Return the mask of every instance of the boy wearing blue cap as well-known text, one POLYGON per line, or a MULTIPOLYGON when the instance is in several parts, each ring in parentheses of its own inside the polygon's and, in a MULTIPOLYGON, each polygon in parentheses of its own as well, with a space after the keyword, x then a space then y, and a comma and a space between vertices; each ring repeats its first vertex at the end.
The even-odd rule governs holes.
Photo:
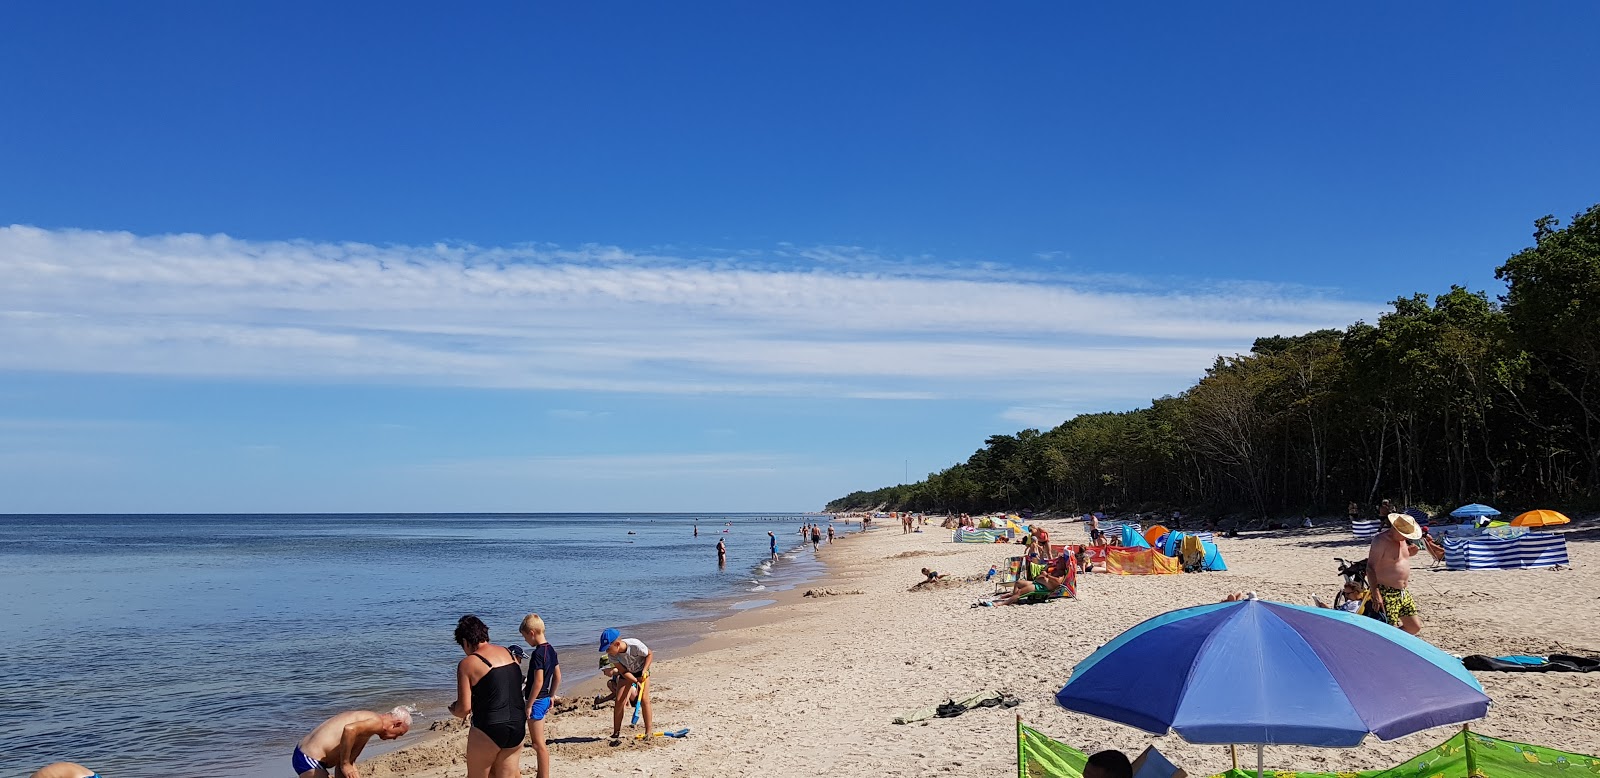
POLYGON ((633 689, 637 685, 637 699, 642 712, 646 736, 652 732, 653 719, 648 687, 649 670, 653 660, 653 654, 644 642, 631 638, 621 638, 620 630, 609 628, 602 633, 599 650, 607 655, 611 662, 609 686, 613 696, 613 740, 620 739, 623 711, 629 704, 633 689))

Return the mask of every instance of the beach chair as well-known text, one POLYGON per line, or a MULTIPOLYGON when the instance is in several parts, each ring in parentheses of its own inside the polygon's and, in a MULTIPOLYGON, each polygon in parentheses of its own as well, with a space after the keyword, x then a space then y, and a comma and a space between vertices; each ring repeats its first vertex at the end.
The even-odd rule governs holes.
POLYGON ((1026 604, 1031 604, 1066 598, 1076 598, 1077 592, 1077 571, 1075 565, 1068 565, 1064 583, 1053 591, 1041 593, 1037 592, 1024 596, 1019 602, 1026 604))
POLYGON ((1022 567, 1025 561, 1024 557, 1019 556, 1009 558, 1005 572, 995 578, 995 593, 1008 592, 1020 579, 1022 567))

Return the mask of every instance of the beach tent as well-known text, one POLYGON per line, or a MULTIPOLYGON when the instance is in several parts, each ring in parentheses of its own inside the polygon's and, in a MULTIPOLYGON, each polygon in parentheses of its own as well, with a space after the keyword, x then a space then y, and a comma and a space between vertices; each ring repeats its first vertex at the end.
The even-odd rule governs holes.
POLYGON ((1169 530, 1161 525, 1157 524, 1144 531, 1143 536, 1151 547, 1160 547, 1162 538, 1169 534, 1169 530))
POLYGON ((1121 537, 1118 545, 1129 548, 1137 548, 1150 549, 1151 545, 1139 533, 1136 525, 1124 524, 1121 529, 1121 537))
POLYGON ((1204 569, 1208 571, 1225 571, 1228 569, 1220 552, 1215 543, 1201 540, 1205 552, 1204 563, 1204 569))

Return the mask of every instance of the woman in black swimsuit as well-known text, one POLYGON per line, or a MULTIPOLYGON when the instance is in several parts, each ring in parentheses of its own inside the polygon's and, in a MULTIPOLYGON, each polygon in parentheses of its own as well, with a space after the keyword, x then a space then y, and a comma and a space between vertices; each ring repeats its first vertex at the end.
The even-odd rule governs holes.
POLYGON ((520 774, 520 752, 525 736, 524 701, 520 693, 523 679, 520 667, 507 649, 490 643, 487 626, 477 617, 469 614, 460 619, 455 630, 455 639, 466 655, 457 665, 458 698, 448 708, 453 715, 464 718, 470 714, 472 721, 467 743, 466 757, 468 778, 517 778, 520 774))

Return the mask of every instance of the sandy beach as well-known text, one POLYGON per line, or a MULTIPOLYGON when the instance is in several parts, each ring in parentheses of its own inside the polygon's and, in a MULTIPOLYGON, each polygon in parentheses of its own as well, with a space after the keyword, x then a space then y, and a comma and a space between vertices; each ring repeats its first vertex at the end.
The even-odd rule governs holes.
MULTIPOLYGON (((1257 534, 1219 541, 1229 572, 1164 576, 1084 576, 1079 599, 1012 608, 969 608, 993 586, 976 581, 908 592, 924 565, 955 576, 979 575, 1017 550, 1015 546, 954 544, 947 529, 904 535, 894 526, 859 535, 855 528, 820 553, 829 566, 825 579, 777 596, 777 604, 721 618, 704 639, 683 649, 661 651, 652 676, 658 730, 691 727, 689 737, 608 745, 610 710, 590 708, 595 681, 565 690, 569 703, 547 722, 555 775, 737 776, 876 775, 1015 775, 1014 714, 1053 737, 1086 751, 1115 747, 1133 755, 1152 742, 1191 775, 1210 775, 1231 766, 1226 748, 1190 745, 1173 736, 1152 740, 1135 729, 1063 711, 1052 698, 1075 664, 1122 630, 1167 610, 1216 601, 1231 591, 1254 590, 1263 598, 1309 605, 1312 594, 1331 599, 1339 582, 1332 557, 1361 558, 1366 549, 1337 524, 1326 528, 1257 534), (896 726, 895 715, 983 689, 1006 691, 1023 701, 1015 709, 979 708, 956 717, 896 726), (804 597, 807 589, 835 592, 830 596, 804 597)), ((1600 654, 1600 526, 1592 520, 1567 527, 1572 569, 1456 572, 1430 569, 1425 555, 1415 561, 1411 589, 1423 612, 1426 639, 1454 654, 1600 654)), ((1496 737, 1600 755, 1600 674, 1476 674, 1495 705, 1473 729, 1496 737)), ((1386 743, 1374 740, 1353 750, 1270 748, 1267 766, 1298 771, 1389 768, 1447 738, 1449 730, 1434 730, 1386 743)), ((413 744, 363 764, 363 775, 432 778, 464 775, 462 722, 412 736, 413 744)), ((1057 542, 1080 542, 1084 533, 1076 521, 1042 521, 1057 542)), ((594 654, 563 655, 570 667, 593 668, 594 654)), ((532 749, 524 749, 523 774, 534 775, 532 749)))

